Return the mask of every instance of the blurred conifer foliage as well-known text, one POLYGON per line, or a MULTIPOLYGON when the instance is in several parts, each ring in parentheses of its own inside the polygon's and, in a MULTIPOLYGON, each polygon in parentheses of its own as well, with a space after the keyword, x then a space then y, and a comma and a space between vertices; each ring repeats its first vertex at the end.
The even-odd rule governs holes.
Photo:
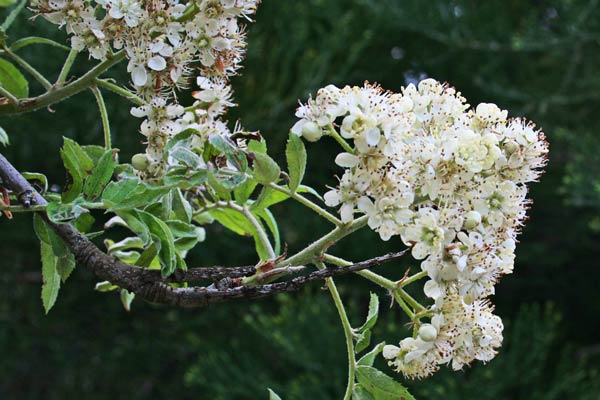
MULTIPOLYGON (((596 0, 492 0, 483 2, 440 0, 316 0, 294 1, 265 0, 249 30, 248 57, 241 75, 233 80, 239 107, 233 111, 247 129, 262 131, 280 161, 297 102, 326 84, 361 84, 365 79, 396 91, 404 84, 429 76, 459 87, 472 102, 491 100, 515 116, 526 115, 542 125, 551 144, 549 171, 542 184, 534 185, 532 223, 522 235, 514 276, 507 277, 497 288, 495 300, 502 314, 513 318, 506 331, 506 348, 488 367, 477 366, 462 374, 443 374, 409 385, 417 398, 472 399, 598 399, 600 304, 597 299, 600 215, 600 2, 596 0), (555 304, 547 308, 525 304, 555 304)), ((174 310, 138 303, 128 315, 115 298, 94 293, 92 276, 78 269, 53 314, 46 318, 39 308, 39 264, 37 247, 28 216, 19 216, 10 222, 0 220, 0 398, 22 399, 109 398, 251 399, 268 398, 265 387, 270 384, 285 399, 334 399, 345 380, 343 339, 332 305, 317 285, 299 294, 251 303, 228 304, 203 310, 174 310)), ((2 126, 11 136, 11 146, 1 149, 20 169, 45 171, 54 185, 64 184, 58 151, 63 134, 84 143, 100 143, 102 132, 91 93, 85 93, 49 109, 16 119, 2 119, 2 126)), ((191 256, 190 265, 233 264, 252 262, 234 237, 222 231, 218 240, 213 239, 191 256)), ((114 122, 114 141, 125 159, 141 150, 140 138, 125 101, 112 95, 107 99, 114 122)), ((291 249, 299 248, 316 230, 325 231, 311 215, 281 207, 273 210, 284 216, 282 231, 291 249)), ((349 259, 365 259, 387 249, 376 235, 368 233, 339 245, 349 259)), ((59 48, 30 47, 22 54, 43 72, 57 71, 64 56, 59 48)), ((50 32, 55 40, 64 41, 65 35, 41 20, 30 21, 25 14, 11 32, 18 37, 50 32)), ((319 164, 317 154, 309 168, 307 182, 311 187, 334 183, 335 166, 319 164)), ((394 340, 395 310, 385 312, 373 341, 394 340)), ((368 298, 342 289, 342 294, 356 320, 365 312, 368 298)), ((309 151, 331 153, 323 142, 309 147, 309 151)), ((395 265, 383 267, 400 278, 405 269, 395 265)))

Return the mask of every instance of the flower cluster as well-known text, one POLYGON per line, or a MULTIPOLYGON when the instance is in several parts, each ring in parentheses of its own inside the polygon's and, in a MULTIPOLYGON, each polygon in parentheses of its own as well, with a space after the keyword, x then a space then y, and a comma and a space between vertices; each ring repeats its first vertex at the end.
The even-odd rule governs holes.
MULTIPOLYGON (((194 97, 199 100, 195 106, 200 110, 200 123, 216 124, 215 119, 225 111, 225 107, 232 105, 227 79, 236 73, 244 56, 245 44, 244 25, 237 23, 240 18, 248 19, 255 11, 260 0, 200 0, 191 2, 171 0, 33 0, 32 5, 37 13, 57 25, 64 26, 71 38, 71 47, 78 51, 87 50, 92 57, 101 61, 111 57, 113 50, 123 50, 128 60, 127 70, 130 74, 134 90, 147 104, 131 111, 134 115, 145 118, 140 131, 147 138, 148 176, 154 176, 161 173, 165 166, 161 164, 165 143, 168 138, 182 129, 182 124, 175 121, 183 116, 183 108, 179 106, 174 95, 175 90, 187 87, 190 79, 199 70, 198 84, 201 90, 194 97)), ((184 126, 192 120, 193 116, 188 116, 182 120, 184 126)))
POLYGON ((399 235, 430 278, 424 285, 424 293, 433 300, 431 323, 422 325, 416 338, 403 339, 399 347, 387 346, 384 355, 397 370, 410 377, 424 377, 435 371, 440 364, 450 362, 455 370, 475 359, 486 361, 493 357, 502 340, 502 324, 485 298, 494 293, 494 285, 500 276, 512 272, 516 237, 523 223, 528 204, 526 183, 536 180, 546 163, 547 145, 543 134, 531 123, 521 119, 507 120, 507 112, 492 104, 479 104, 473 111, 456 89, 428 78, 416 86, 411 84, 398 93, 389 93, 376 86, 338 88, 331 85, 321 89, 316 97, 298 109, 299 119, 291 131, 310 141, 317 141, 323 134, 352 142, 334 161, 345 170, 338 187, 324 194, 328 206, 339 206, 342 222, 351 222, 357 212, 367 215, 369 226, 385 240, 399 235))

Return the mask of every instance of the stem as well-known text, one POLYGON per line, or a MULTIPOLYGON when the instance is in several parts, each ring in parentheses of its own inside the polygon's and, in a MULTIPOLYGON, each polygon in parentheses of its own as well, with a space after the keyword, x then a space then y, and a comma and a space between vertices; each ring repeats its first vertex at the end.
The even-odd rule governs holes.
POLYGON ((20 213, 33 212, 44 211, 46 208, 46 206, 40 205, 33 205, 29 207, 19 206, 8 206, 0 204, 0 211, 7 211, 15 213, 20 213))
POLYGON ((58 86, 62 85, 66 80, 68 75, 75 60, 78 54, 78 51, 71 49, 57 79, 56 84, 58 86))
POLYGON ((95 79, 103 73, 124 59, 126 55, 124 51, 121 51, 99 64, 77 80, 69 84, 43 94, 37 97, 20 101, 19 106, 15 109, 6 105, 0 105, 0 115, 13 114, 19 114, 37 110, 41 108, 46 107, 59 102, 80 92, 88 88, 93 84, 95 79))
MULTIPOLYGON (((355 378, 355 372, 356 364, 353 340, 352 328, 342 301, 336 286, 332 278, 327 278, 326 281, 340 318, 343 327, 347 349, 348 357, 348 382, 343 400, 349 400, 351 399, 355 378)), ((322 262, 317 262, 316 266, 321 270, 326 268, 322 262)))
POLYGON ((0 94, 6 98, 10 103, 14 105, 15 108, 18 107, 19 103, 19 99, 16 97, 2 86, 0 84, 0 94))
POLYGON ((135 104, 139 106, 146 104, 144 100, 133 93, 116 84, 113 83, 106 79, 95 79, 94 82, 97 86, 102 87, 111 91, 129 100, 135 104))
MULTIPOLYGON (((421 313, 427 309, 405 291, 399 284, 369 270, 362 270, 355 273, 386 289, 393 293, 394 297, 403 309, 413 321, 415 318, 415 313, 407 306, 409 305, 419 312, 421 313)), ((345 267, 355 264, 351 262, 328 254, 326 254, 322 257, 324 261, 341 267, 345 267)), ((411 282, 421 278, 422 273, 419 273, 410 278, 411 282)), ((402 284, 407 284, 405 280, 402 284)))
POLYGON ((261 225, 258 221, 246 206, 240 207, 241 211, 248 220, 254 227, 257 233, 258 239, 266 249, 269 255, 269 259, 275 259, 277 257, 265 231, 261 225))
POLYGON ((215 204, 223 207, 227 207, 243 214, 253 226, 257 233, 258 239, 263 245, 269 254, 269 259, 276 259, 277 257, 270 242, 266 233, 261 225, 247 207, 242 207, 234 203, 230 202, 219 202, 215 204))
POLYGON ((97 86, 91 86, 91 90, 96 98, 101 116, 103 128, 105 148, 106 150, 110 150, 112 147, 111 139, 110 124, 106 107, 101 91, 99 90, 97 86))
POLYGON ((7 47, 4 47, 5 54, 11 58, 18 64, 43 86, 46 90, 50 90, 52 88, 52 84, 39 72, 33 67, 23 59, 7 47))
POLYGON ((293 256, 283 261, 279 266, 302 265, 314 262, 317 258, 321 257, 324 250, 343 238, 360 229, 367 225, 368 220, 368 216, 364 216, 355 220, 348 224, 336 227, 336 228, 304 249, 293 256))
POLYGON ((334 129, 332 125, 329 126, 328 134, 334 138, 341 146, 345 151, 349 153, 354 154, 355 150, 347 143, 345 139, 340 136, 338 132, 334 129))
POLYGON ((402 298, 413 307, 416 311, 421 312, 426 310, 426 308, 422 305, 405 291, 404 289, 398 287, 397 291, 402 298))
POLYGON ((27 0, 22 0, 11 12, 7 17, 3 23, 0 28, 2 31, 6 32, 12 24, 18 15, 22 11, 25 6, 27 2, 27 0))
MULTIPOLYGON (((357 274, 386 289, 392 291, 397 289, 397 284, 394 282, 380 275, 368 270, 364 270, 362 271, 358 271, 357 274)), ((323 255, 323 261, 342 267, 350 266, 355 264, 351 262, 328 254, 323 255)))
POLYGON ((270 183, 269 186, 273 189, 286 194, 303 205, 307 207, 337 226, 343 225, 343 222, 333 215, 313 202, 303 196, 284 187, 279 186, 274 183, 270 183))
POLYGON ((415 316, 414 312, 410 309, 404 300, 399 294, 399 293, 395 291, 391 292, 393 293, 394 298, 396 301, 411 320, 412 321, 414 321, 415 317, 415 316))
POLYGON ((405 279, 398 284, 399 287, 403 287, 408 285, 416 281, 428 276, 427 272, 426 271, 422 271, 409 277, 405 279))

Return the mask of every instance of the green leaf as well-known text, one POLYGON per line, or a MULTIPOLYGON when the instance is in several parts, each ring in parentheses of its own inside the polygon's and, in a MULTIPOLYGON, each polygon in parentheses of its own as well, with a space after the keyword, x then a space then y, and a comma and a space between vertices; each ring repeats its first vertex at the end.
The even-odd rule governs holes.
POLYGON ((355 351, 357 353, 359 353, 366 349, 369 346, 372 334, 371 330, 366 330, 365 332, 355 335, 356 340, 355 351))
POLYGON ((96 165, 104 154, 106 150, 105 147, 97 145, 85 145, 80 147, 85 151, 85 153, 89 156, 93 163, 93 165, 96 165))
POLYGON ((247 149, 250 152, 265 154, 267 153, 267 144, 265 139, 264 137, 259 141, 255 140, 251 140, 248 142, 247 149))
MULTIPOLYGON (((24 47, 34 44, 40 44, 52 46, 63 49, 63 50, 70 51, 70 48, 57 42, 50 39, 45 38, 41 37, 27 37, 18 40, 12 43, 10 47, 11 51, 16 51, 24 47)), ((3 2, 12 2, 13 5, 17 0, 0 0, 0 7, 3 2)))
POLYGON ((149 268, 157 256, 161 248, 161 244, 159 240, 155 240, 149 247, 144 250, 136 262, 135 265, 139 266, 143 268, 149 268))
MULTIPOLYGON (((257 199, 250 207, 252 210, 256 210, 265 208, 269 208, 274 205, 285 201, 290 198, 290 196, 282 192, 276 190, 269 187, 264 187, 259 195, 257 199)), ((313 189, 303 185, 300 185, 297 189, 297 193, 303 193, 308 192, 315 195, 320 198, 320 197, 313 189)), ((282 186, 283 188, 287 188, 287 186, 282 186)))
MULTIPOLYGON (((62 281, 65 282, 75 268, 75 259, 73 255, 62 240, 38 214, 34 214, 34 229, 41 243, 47 245, 51 251, 54 258, 55 268, 62 281)), ((44 254, 42 254, 42 259, 44 258, 44 254)), ((42 251, 46 251, 43 248, 42 251)))
POLYGON ((184 147, 176 147, 170 154, 171 157, 178 161, 182 164, 190 168, 195 169, 199 167, 202 163, 202 159, 196 154, 190 150, 184 147))
POLYGON ((40 187, 42 193, 44 193, 48 191, 48 181, 46 176, 40 173, 22 172, 21 174, 26 180, 30 182, 34 182, 36 181, 40 183, 39 187, 40 187))
POLYGON ((111 254, 117 251, 127 250, 134 249, 144 249, 144 241, 140 237, 134 236, 136 237, 128 237, 118 242, 108 241, 109 245, 107 247, 107 253, 111 254))
POLYGON ((147 185, 136 178, 129 178, 124 180, 116 182, 111 182, 107 185, 102 194, 102 200, 107 207, 112 211, 124 210, 138 208, 146 206, 155 202, 162 196, 166 194, 170 190, 168 187, 154 186, 147 185))
POLYGON ((215 210, 211 210, 210 214, 215 220, 226 228, 242 236, 253 236, 257 253, 261 259, 265 260, 269 258, 269 252, 264 246, 259 238, 255 228, 241 212, 229 209, 219 209, 215 210))
POLYGON ((372 366, 375 360, 376 356, 380 354, 382 352, 384 345, 385 347, 385 342, 382 342, 377 345, 369 352, 367 353, 358 360, 357 365, 370 366, 372 366))
POLYGON ((307 153, 303 141, 296 135, 291 133, 288 140, 286 148, 286 155, 288 166, 290 181, 289 186, 291 191, 295 192, 302 180, 305 174, 307 159, 307 153))
POLYGON ((88 213, 83 213, 74 221, 72 221, 72 225, 81 233, 85 233, 89 232, 92 228, 95 221, 94 217, 88 213))
POLYGON ((135 294, 129 292, 125 289, 121 289, 120 292, 120 299, 123 306, 128 313, 131 309, 131 304, 135 297, 135 294))
POLYGON ((405 387, 387 375, 370 366, 359 365, 356 369, 356 376, 358 381, 368 392, 372 394, 375 400, 415 400, 405 387))
POLYGON ((193 214, 191 205, 185 198, 181 190, 179 189, 174 189, 172 193, 173 193, 173 212, 176 218, 181 221, 188 223, 190 223, 192 219, 193 214))
POLYGON ((376 400, 362 385, 358 384, 354 386, 352 393, 352 400, 376 400))
POLYGON ((208 182, 209 184, 220 198, 227 200, 231 200, 231 192, 236 188, 243 184, 246 179, 245 175, 237 172, 221 170, 213 170, 211 169, 208 174, 208 182))
POLYGON ((161 272, 164 277, 171 275, 175 270, 177 261, 173 235, 167 224, 150 213, 141 211, 136 211, 142 221, 146 224, 151 233, 160 240, 161 246, 158 254, 161 267, 161 272))
POLYGON ((17 0, 0 0, 0 7, 9 7, 15 4, 17 0))
MULTIPOLYGON (((138 214, 135 210, 127 211, 123 210, 121 211, 116 211, 116 214, 121 218, 128 228, 143 240, 145 246, 149 245, 153 241, 148 227, 140 218, 138 214)), ((110 226, 105 225, 106 229, 110 226)))
POLYGON ((86 207, 86 203, 82 198, 78 198, 71 203, 64 204, 57 202, 50 202, 45 209, 49 219, 53 222, 57 224, 63 224, 71 221, 78 218, 85 213, 88 213, 89 211, 86 207))
POLYGON ((207 171, 203 169, 197 170, 192 170, 185 167, 177 167, 170 170, 164 177, 164 183, 169 186, 176 187, 186 190, 197 187, 206 183, 208 176, 207 171))
POLYGON ((269 400, 282 400, 280 396, 276 394, 273 390, 269 388, 268 390, 269 394, 269 400))
POLYGON ((95 290, 101 292, 106 292, 113 291, 119 289, 119 287, 115 285, 114 285, 108 281, 104 281, 102 282, 98 282, 95 286, 95 290))
POLYGON ((247 180, 235 189, 234 192, 236 202, 240 205, 244 205, 249 199, 256 188, 258 184, 257 182, 251 180, 247 180))
POLYGON ((106 150, 96 165, 92 170, 91 174, 85 181, 83 192, 86 199, 91 200, 97 199, 102 193, 105 187, 110 181, 114 172, 116 164, 116 158, 117 150, 106 150))
POLYGON ((12 64, 4 59, 0 58, 0 85, 14 96, 20 99, 29 97, 29 89, 28 82, 21 72, 12 64))
POLYGON ((47 314, 54 305, 57 299, 60 287, 61 278, 57 269, 57 257, 54 256, 52 246, 42 241, 41 244, 42 272, 42 276, 43 280, 41 296, 43 304, 46 314, 47 314))
POLYGON ((9 140, 8 135, 5 130, 1 127, 0 128, 0 144, 2 144, 5 148, 8 144, 9 146, 9 140))
POLYGON ((370 300, 369 304, 368 315, 365 323, 357 330, 359 333, 363 333, 369 330, 376 324, 378 316, 379 308, 379 299, 377 295, 373 293, 370 293, 370 300))
POLYGON ((94 165, 91 159, 78 143, 72 140, 64 137, 64 144, 60 151, 61 156, 67 173, 67 182, 64 190, 62 194, 62 199, 63 203, 69 203, 75 200, 81 193, 83 189, 83 179, 92 172, 94 165))
POLYGON ((195 238, 197 235, 196 226, 181 221, 175 220, 171 220, 166 222, 167 225, 175 238, 179 238, 183 237, 188 238, 195 238))
POLYGON ((252 225, 243 214, 234 210, 228 209, 216 209, 209 212, 209 213, 215 220, 226 228, 234 232, 239 235, 244 236, 253 236, 254 229, 252 225))
POLYGON ((289 195, 271 188, 269 187, 264 187, 261 191, 257 199, 250 207, 253 210, 258 210, 268 208, 276 204, 284 201, 290 198, 289 195))
POLYGON ((277 222, 275 218, 271 212, 267 209, 263 209, 253 213, 262 219, 265 223, 269 229, 273 237, 274 241, 274 250, 277 256, 281 253, 281 241, 280 234, 277 222))
POLYGON ((279 177, 281 171, 278 165, 272 158, 265 154, 259 153, 254 153, 253 174, 254 179, 258 182, 262 184, 267 184, 276 181, 279 177))

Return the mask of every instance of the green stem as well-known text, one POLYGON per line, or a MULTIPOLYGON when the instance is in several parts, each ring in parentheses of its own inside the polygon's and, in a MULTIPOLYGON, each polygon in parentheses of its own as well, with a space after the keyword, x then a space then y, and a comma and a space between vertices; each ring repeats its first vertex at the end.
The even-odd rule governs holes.
POLYGON ((103 128, 104 137, 105 149, 108 150, 112 149, 111 137, 110 126, 107 109, 101 92, 97 86, 92 86, 90 88, 94 95, 96 99, 101 116, 103 128))
POLYGON ((328 248, 343 238, 362 228, 367 225, 368 220, 368 216, 363 216, 348 224, 337 227, 321 238, 311 244, 304 249, 293 256, 283 261, 279 266, 302 265, 313 262, 323 256, 324 249, 328 248))
POLYGON ((95 79, 94 82, 98 86, 109 90, 129 100, 135 104, 139 106, 146 104, 144 100, 133 93, 116 84, 113 83, 106 79, 95 79))
POLYGON ((47 92, 37 97, 23 100, 19 102, 19 106, 15 109, 10 105, 0 104, 0 115, 15 114, 20 114, 37 110, 59 102, 80 92, 88 88, 93 84, 95 79, 103 73, 124 59, 126 55, 125 51, 120 51, 98 65, 89 71, 83 76, 71 83, 56 89, 47 92))
POLYGON ((398 286, 400 287, 404 287, 416 281, 428 276, 427 272, 426 271, 422 271, 407 278, 400 282, 398 286))
MULTIPOLYGON (((397 301, 410 318, 413 320, 415 319, 415 313, 407 306, 409 305, 419 312, 421 313, 427 310, 427 309, 411 296, 397 283, 371 271, 367 270, 362 270, 355 273, 382 287, 392 292, 397 301)), ((328 263, 342 267, 346 267, 355 264, 351 262, 325 253, 323 260, 328 263)), ((422 273, 420 273, 410 278, 415 278, 422 273)), ((416 281, 418 279, 412 279, 412 281, 416 281)))
POLYGON ((334 127, 330 125, 328 130, 327 133, 337 141, 346 152, 353 154, 355 153, 355 151, 348 143, 345 139, 340 136, 338 132, 334 129, 334 127))
POLYGON ((411 320, 412 321, 414 321, 415 317, 414 313, 406 303, 404 300, 397 291, 392 291, 394 298, 396 301, 411 320))
POLYGON ((56 84, 58 86, 62 85, 66 80, 73 64, 78 54, 78 51, 71 49, 67 57, 59 75, 57 79, 56 84))
POLYGON ((303 196, 284 187, 282 187, 274 183, 270 183, 269 186, 273 189, 286 194, 303 205, 307 207, 316 213, 323 217, 337 226, 343 225, 343 222, 333 215, 313 202, 303 196))
POLYGON ((0 211, 7 211, 15 213, 23 213, 32 212, 45 211, 46 207, 47 206, 39 205, 33 205, 29 207, 19 206, 8 206, 0 204, 0 211))
POLYGON ((3 23, 0 28, 3 32, 7 32, 7 31, 12 24, 16 18, 24 8, 28 0, 22 0, 11 12, 7 17, 3 23))
POLYGON ((415 299, 407 293, 404 289, 398 287, 397 291, 402 298, 413 307, 416 311, 421 312, 426 310, 426 308, 422 305, 415 299))
MULTIPOLYGON (((327 278, 326 281, 340 318, 343 327, 347 349, 348 357, 348 382, 343 400, 350 400, 352 396, 353 386, 354 388, 356 361, 353 340, 352 328, 344 306, 336 286, 332 278, 327 278)), ((321 270, 326 268, 322 262, 317 262, 316 266, 321 270)))
POLYGON ((52 88, 52 84, 39 72, 32 66, 19 56, 7 47, 4 47, 5 54, 22 67, 26 71, 43 86, 46 90, 50 90, 52 88))
MULTIPOLYGON (((382 287, 388 290, 392 291, 397 288, 397 284, 394 282, 378 274, 368 270, 363 270, 355 273, 382 287)), ((354 265, 353 263, 344 259, 327 254, 323 255, 323 260, 328 263, 342 267, 354 265)))
POLYGON ((263 246, 267 251, 270 259, 276 259, 276 254, 271 244, 265 231, 261 225, 248 208, 245 205, 244 207, 240 207, 243 214, 253 226, 257 233, 258 238, 257 239, 261 242, 263 246))
POLYGON ((248 221, 252 224, 257 233, 258 239, 263 245, 269 254, 269 259, 276 259, 276 255, 266 233, 261 225, 248 208, 240 206, 232 202, 219 202, 214 204, 216 204, 222 207, 226 207, 236 211, 240 213, 245 216, 248 221))
POLYGON ((19 103, 19 99, 3 87, 0 84, 0 95, 4 96, 15 108, 18 107, 19 103))

